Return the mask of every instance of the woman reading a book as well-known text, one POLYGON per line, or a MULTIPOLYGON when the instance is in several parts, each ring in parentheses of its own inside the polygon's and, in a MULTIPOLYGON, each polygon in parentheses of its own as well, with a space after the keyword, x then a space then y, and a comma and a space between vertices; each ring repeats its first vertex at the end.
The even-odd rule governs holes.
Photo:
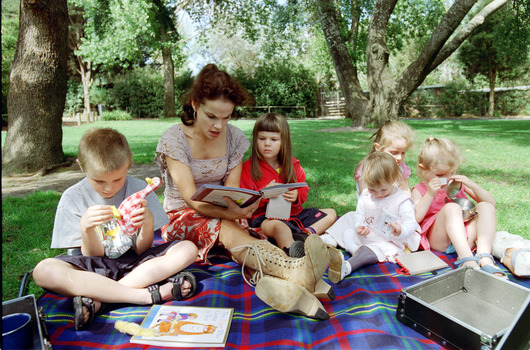
POLYGON ((318 236, 305 241, 306 257, 297 259, 288 257, 283 251, 265 240, 261 240, 250 234, 247 221, 258 207, 258 202, 244 208, 240 207, 229 198, 225 197, 228 206, 224 207, 190 199, 202 184, 209 184, 239 187, 243 157, 250 144, 242 131, 229 123, 235 107, 247 104, 253 99, 248 92, 225 72, 221 71, 212 63, 202 69, 183 101, 182 123, 174 125, 164 132, 157 146, 155 159, 159 165, 165 183, 164 208, 171 222, 161 229, 164 241, 181 240, 192 240, 199 249, 198 261, 209 263, 208 254, 212 248, 221 248, 237 262, 259 273, 253 279, 256 283, 256 294, 269 305, 282 312, 295 311, 311 317, 326 319, 328 315, 315 295, 329 298, 334 292, 322 279, 329 260, 325 246, 318 236), (280 291, 290 287, 292 297, 286 300, 280 291))

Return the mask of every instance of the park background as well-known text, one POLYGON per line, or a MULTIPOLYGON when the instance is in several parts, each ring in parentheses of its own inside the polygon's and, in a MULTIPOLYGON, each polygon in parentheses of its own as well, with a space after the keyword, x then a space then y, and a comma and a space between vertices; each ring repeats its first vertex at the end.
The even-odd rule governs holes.
MULTIPOLYGON (((370 150, 370 136, 383 119, 402 118, 416 131, 416 142, 405 159, 414 171, 417 154, 424 139, 429 136, 450 137, 461 147, 465 161, 460 171, 492 192, 497 200, 499 228, 528 238, 528 157, 530 100, 528 83, 530 79, 528 1, 480 1, 464 10, 462 1, 302 1, 140 1, 56 0, 49 3, 67 8, 67 12, 44 14, 55 32, 68 23, 62 43, 65 56, 49 83, 45 78, 47 55, 23 61, 23 54, 46 49, 41 42, 28 37, 28 22, 19 21, 21 12, 35 16, 27 2, 4 0, 2 6, 2 177, 13 174, 22 176, 64 171, 75 158, 80 137, 91 126, 111 126, 128 136, 136 164, 152 164, 155 146, 162 132, 177 121, 180 99, 204 64, 214 62, 237 78, 256 97, 256 105, 236 111, 242 119, 232 122, 250 136, 255 117, 267 110, 287 115, 292 129, 294 153, 305 167, 311 188, 307 206, 336 208, 339 215, 356 208, 352 168, 370 150), (453 49, 450 44, 467 30, 473 30, 453 49), (29 49, 14 56, 18 46, 29 42, 29 49), (453 19, 453 32, 439 33, 453 19), (483 15, 487 18, 483 26, 475 22, 483 15), (38 83, 24 84, 28 76, 38 83)), ((15 297, 22 275, 42 259, 60 253, 49 248, 53 218, 60 193, 52 191, 2 199, 3 300, 15 297)), ((41 293, 37 286, 30 285, 30 292, 41 293)), ((410 186, 418 182, 413 170, 410 186)))

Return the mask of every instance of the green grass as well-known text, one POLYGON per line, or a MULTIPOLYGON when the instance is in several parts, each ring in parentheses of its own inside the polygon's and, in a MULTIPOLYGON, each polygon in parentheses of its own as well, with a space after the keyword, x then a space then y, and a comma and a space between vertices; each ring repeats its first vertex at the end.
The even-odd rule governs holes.
MULTIPOLYGON (((406 155, 406 162, 414 170, 409 182, 411 186, 419 182, 415 172, 415 164, 421 144, 428 136, 447 137, 459 144, 464 160, 459 171, 490 191, 495 196, 497 203, 498 230, 505 230, 530 239, 528 229, 530 221, 528 214, 530 207, 530 189, 528 185, 530 161, 527 155, 530 143, 530 120, 476 120, 454 121, 414 120, 406 122, 415 130, 416 138, 414 146, 406 155)), ((310 191, 306 207, 333 208, 341 215, 356 208, 355 185, 352 175, 355 165, 371 149, 370 132, 321 132, 322 129, 346 127, 350 125, 350 120, 290 120, 294 153, 305 169, 310 191)), ((20 198, 5 198, 2 203, 3 301, 16 297, 22 276, 43 258, 57 255, 63 251, 50 249, 51 235, 55 211, 60 195, 54 192, 40 192, 20 198)), ((76 156, 78 140, 89 127, 112 127, 122 132, 128 138, 133 154, 134 163, 152 164, 155 149, 160 135, 178 120, 142 120, 111 122, 99 122, 77 127, 64 127, 63 148, 67 156, 76 156)), ((231 122, 250 136, 254 123, 252 119, 231 122)), ((31 281, 28 292, 39 295, 43 291, 31 281)), ((2 131, 2 142, 6 136, 2 131)), ((244 159, 249 157, 249 150, 244 159)))

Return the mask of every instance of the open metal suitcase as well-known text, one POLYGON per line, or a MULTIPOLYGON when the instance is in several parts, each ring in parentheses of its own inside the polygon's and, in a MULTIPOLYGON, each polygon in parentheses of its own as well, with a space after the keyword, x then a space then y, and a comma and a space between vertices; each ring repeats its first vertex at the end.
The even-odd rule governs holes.
POLYGON ((35 296, 32 294, 3 302, 2 305, 2 316, 5 316, 16 313, 26 313, 30 315, 31 319, 30 323, 32 330, 31 335, 32 333, 33 340, 31 349, 38 349, 47 350, 52 348, 49 341, 44 319, 44 315, 40 309, 38 311, 35 296))
MULTIPOLYGON (((521 310, 527 309, 530 298, 530 289, 496 277, 480 270, 469 267, 462 267, 432 278, 409 287, 403 288, 399 296, 396 316, 398 320, 448 349, 493 349, 507 331, 521 329, 521 327, 514 327, 514 323, 525 321, 516 319, 524 313, 528 319, 528 313, 521 310)), ((521 342, 528 344, 528 336, 530 332, 526 323, 523 327, 522 336, 527 338, 521 342)), ((513 334, 512 339, 519 335, 513 334)))

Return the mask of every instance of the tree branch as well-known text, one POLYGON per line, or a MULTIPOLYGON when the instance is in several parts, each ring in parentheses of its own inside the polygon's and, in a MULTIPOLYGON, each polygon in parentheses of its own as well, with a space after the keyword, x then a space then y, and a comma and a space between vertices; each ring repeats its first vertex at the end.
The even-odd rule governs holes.
POLYGON ((428 73, 432 71, 446 59, 462 44, 464 40, 472 34, 472 32, 484 23, 485 19, 491 15, 507 3, 510 0, 495 0, 486 6, 475 16, 460 30, 455 35, 451 41, 442 48, 429 68, 428 73))
POLYGON ((433 62, 445 43, 453 33, 476 2, 478 0, 456 0, 444 16, 416 60, 409 65, 403 72, 396 82, 400 89, 400 93, 408 96, 421 84, 428 74, 433 62))

